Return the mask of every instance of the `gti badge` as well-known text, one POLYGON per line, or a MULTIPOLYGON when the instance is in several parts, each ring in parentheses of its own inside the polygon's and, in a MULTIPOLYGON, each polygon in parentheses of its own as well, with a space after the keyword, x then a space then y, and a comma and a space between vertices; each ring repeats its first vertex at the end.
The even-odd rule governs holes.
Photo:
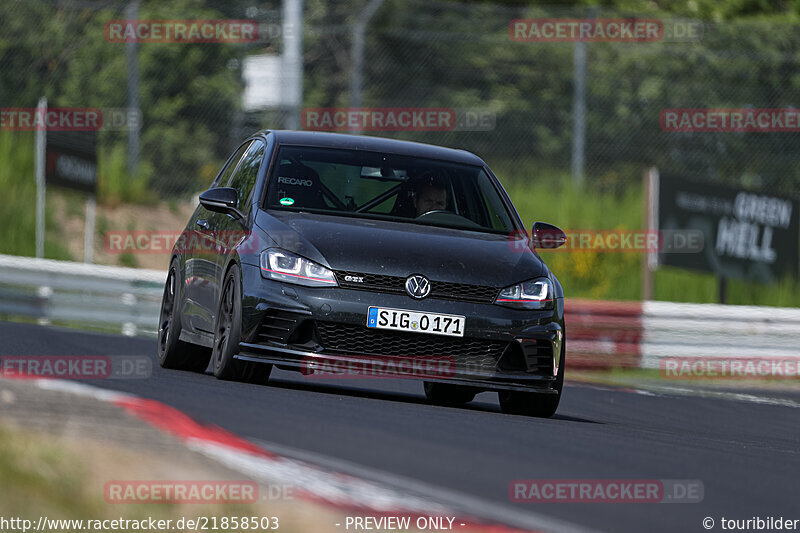
POLYGON ((413 275, 408 277, 405 283, 405 288, 407 292, 411 297, 419 299, 425 298, 430 293, 431 285, 428 279, 421 275, 413 275))

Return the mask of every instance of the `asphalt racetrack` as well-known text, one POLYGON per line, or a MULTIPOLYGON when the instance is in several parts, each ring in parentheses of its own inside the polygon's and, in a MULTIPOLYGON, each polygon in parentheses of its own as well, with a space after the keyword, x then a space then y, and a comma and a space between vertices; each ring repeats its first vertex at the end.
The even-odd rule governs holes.
POLYGON ((651 393, 568 383, 557 416, 548 420, 500 414, 496 394, 483 393, 464 409, 428 405, 419 382, 400 380, 320 380, 275 370, 268 386, 218 381, 213 376, 161 369, 155 361, 155 340, 89 333, 34 325, 0 322, 0 355, 148 355, 154 359, 153 378, 132 380, 93 380, 90 384, 155 399, 181 410, 201 422, 216 424, 248 439, 321 463, 325 467, 377 477, 389 484, 410 482, 456 499, 463 495, 466 509, 497 521, 507 517, 510 525, 537 524, 537 518, 548 517, 579 529, 642 532, 706 531, 701 521, 707 516, 715 520, 714 530, 721 530, 720 519, 763 517, 800 518, 800 397, 789 394, 765 393, 739 398, 665 392, 651 393), (702 481, 705 497, 701 503, 559 503, 543 504, 511 502, 508 485, 518 479, 688 479, 702 481))

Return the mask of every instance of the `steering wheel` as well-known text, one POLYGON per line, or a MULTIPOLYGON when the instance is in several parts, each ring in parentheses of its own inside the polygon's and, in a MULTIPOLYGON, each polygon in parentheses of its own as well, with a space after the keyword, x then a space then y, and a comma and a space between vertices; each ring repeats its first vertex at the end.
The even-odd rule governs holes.
POLYGON ((440 214, 457 215, 451 211, 447 210, 439 209, 435 209, 437 210, 432 210, 424 213, 416 217, 418 219, 434 214, 440 214))
POLYGON ((436 209, 424 213, 418 216, 415 220, 422 220, 428 218, 432 220, 427 223, 441 224, 448 226, 455 226, 463 228, 461 229, 472 228, 482 228, 481 225, 469 219, 450 210, 436 209), (438 214, 440 218, 435 218, 438 214))

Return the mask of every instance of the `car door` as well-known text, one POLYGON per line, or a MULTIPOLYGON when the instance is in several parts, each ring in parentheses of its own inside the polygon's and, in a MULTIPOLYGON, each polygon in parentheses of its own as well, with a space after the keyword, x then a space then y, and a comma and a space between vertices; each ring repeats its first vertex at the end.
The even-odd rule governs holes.
MULTIPOLYGON (((214 303, 210 308, 212 325, 215 319, 224 275, 224 271, 231 249, 246 236, 248 229, 248 221, 243 221, 239 218, 229 214, 215 213, 209 219, 211 236, 214 240, 215 251, 214 278, 205 286, 207 290, 214 291, 206 297, 214 303)), ((265 155, 266 147, 265 143, 257 139, 252 142, 235 170, 231 175, 227 183, 218 185, 237 189, 238 197, 237 207, 246 217, 250 217, 253 190, 259 170, 265 155)))
MULTIPOLYGON (((214 234, 214 226, 219 224, 218 217, 222 216, 199 205, 192 217, 184 237, 185 281, 183 316, 192 330, 212 333, 214 317, 216 310, 216 286, 218 276, 217 239, 214 234)), ((232 155, 215 180, 210 188, 226 186, 253 141, 249 141, 242 144, 232 155)))

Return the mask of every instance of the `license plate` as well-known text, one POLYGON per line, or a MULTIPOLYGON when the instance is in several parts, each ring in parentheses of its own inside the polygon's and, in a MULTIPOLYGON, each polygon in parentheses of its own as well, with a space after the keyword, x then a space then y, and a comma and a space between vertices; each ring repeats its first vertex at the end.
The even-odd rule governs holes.
POLYGON ((417 332, 460 337, 464 336, 465 317, 463 316, 421 312, 405 310, 374 307, 369 307, 367 321, 367 328, 373 328, 417 332))

